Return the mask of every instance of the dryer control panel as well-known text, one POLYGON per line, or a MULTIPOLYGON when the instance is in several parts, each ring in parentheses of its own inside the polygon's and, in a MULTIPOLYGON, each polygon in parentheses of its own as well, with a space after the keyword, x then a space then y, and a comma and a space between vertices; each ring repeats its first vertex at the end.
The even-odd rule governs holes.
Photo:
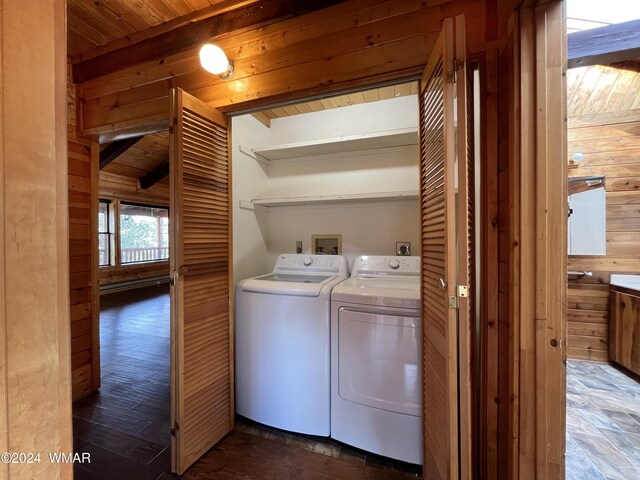
POLYGON ((388 275, 398 275, 419 276, 420 272, 420 257, 416 256, 360 256, 355 259, 352 271, 351 276, 377 275, 381 276, 388 275))
POLYGON ((273 273, 289 271, 298 272, 319 272, 330 273, 340 276, 348 276, 348 266, 346 258, 341 255, 315 255, 293 254, 282 254, 278 256, 273 273))

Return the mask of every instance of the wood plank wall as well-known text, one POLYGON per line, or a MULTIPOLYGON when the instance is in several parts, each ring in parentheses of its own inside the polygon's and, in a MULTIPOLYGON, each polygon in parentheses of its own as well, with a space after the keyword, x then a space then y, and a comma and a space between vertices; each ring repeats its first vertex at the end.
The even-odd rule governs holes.
POLYGON ((566 147, 563 123, 565 116, 564 80, 565 50, 558 47, 566 44, 562 1, 527 1, 522 7, 508 0, 499 2, 498 109, 498 148, 499 312, 497 365, 498 375, 498 474, 497 479, 564 479, 565 398, 564 337, 563 319, 566 302, 566 194, 565 167, 562 161, 566 147))
POLYGON ((119 200, 161 206, 169 206, 169 188, 167 184, 157 183, 148 189, 141 189, 138 178, 115 174, 102 171, 99 174, 99 196, 104 199, 119 200))
POLYGON ((259 28, 245 29, 216 38, 216 42, 235 63, 235 72, 230 80, 224 81, 204 71, 199 64, 197 48, 123 69, 81 84, 83 131, 97 134, 168 120, 168 88, 179 87, 208 103, 225 111, 303 97, 308 95, 419 75, 440 31, 442 19, 462 13, 466 14, 468 39, 472 55, 485 49, 484 2, 473 0, 459 0, 452 2, 437 0, 377 1, 365 0, 350 0, 328 8, 259 28))
POLYGON ((66 94, 65 4, 64 0, 18 2, 11 0, 0 0, 0 232, 0 452, 14 452, 20 455, 20 461, 5 461, 0 464, 0 478, 4 480, 40 479, 59 480, 73 478, 73 465, 69 462, 50 462, 47 452, 72 452, 70 378, 70 355, 67 143, 65 134, 66 94), (28 462, 29 453, 41 453, 41 462, 28 462))
POLYGON ((579 168, 569 170, 569 176, 605 175, 606 179, 607 225, 607 256, 569 256, 568 270, 592 271, 594 276, 570 281, 569 285, 568 338, 568 358, 608 361, 609 301, 609 276, 613 273, 640 274, 640 75, 637 61, 613 66, 593 66, 568 70, 568 156, 580 152, 586 155, 579 168))
POLYGON ((497 110, 498 160, 497 168, 498 184, 498 328, 498 348, 488 360, 489 365, 495 365, 497 370, 497 407, 496 418, 486 421, 490 424, 495 422, 497 433, 497 479, 516 478, 514 460, 517 455, 517 426, 514 420, 519 398, 513 393, 517 391, 517 372, 518 364, 511 361, 518 356, 514 349, 517 323, 511 320, 518 315, 512 314, 513 302, 510 296, 510 287, 514 280, 512 250, 519 243, 513 225, 519 221, 512 209, 512 205, 515 201, 511 188, 513 181, 514 171, 512 159, 517 156, 519 146, 515 138, 516 120, 511 116, 511 112, 516 109, 515 96, 519 84, 518 69, 516 54, 518 47, 518 33, 513 21, 508 22, 509 28, 506 28, 507 21, 503 21, 500 26, 505 25, 505 32, 500 35, 502 39, 499 51, 497 65, 498 69, 497 110))
POLYGON ((99 303, 97 283, 97 261, 95 249, 97 249, 97 203, 96 194, 97 164, 92 161, 92 148, 97 149, 97 144, 92 145, 90 140, 78 137, 76 133, 76 89, 74 84, 69 81, 67 90, 68 124, 68 161, 70 281, 71 342, 72 360, 72 395, 74 400, 84 397, 99 387, 99 362, 93 360, 98 346, 98 329, 99 303))
MULTIPOLYGON (((100 171, 99 176, 99 197, 104 199, 119 200, 161 206, 169 206, 169 186, 159 182, 146 190, 141 188, 137 178, 100 171)), ((127 281, 144 279, 154 277, 169 275, 169 261, 162 261, 135 265, 104 267, 99 268, 99 282, 100 286, 111 285, 127 281)))

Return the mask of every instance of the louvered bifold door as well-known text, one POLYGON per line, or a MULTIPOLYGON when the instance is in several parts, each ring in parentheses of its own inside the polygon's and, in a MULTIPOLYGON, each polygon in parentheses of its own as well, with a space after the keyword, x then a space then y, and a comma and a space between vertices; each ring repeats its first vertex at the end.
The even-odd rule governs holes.
POLYGON ((172 333, 172 406, 174 426, 173 449, 173 470, 180 474, 233 428, 233 357, 231 259, 231 191, 228 121, 226 116, 179 89, 172 90, 171 164, 171 211, 172 333))
POLYGON ((457 479, 459 451, 458 440, 457 343, 456 311, 449 303, 456 296, 455 205, 455 162, 453 69, 453 21, 447 18, 422 77, 420 88, 420 152, 422 267, 422 291, 423 363, 424 479, 457 479))
POLYGON ((475 322, 475 213, 474 158, 473 70, 469 66, 467 60, 464 15, 455 18, 455 91, 457 116, 456 127, 456 153, 457 175, 456 179, 458 279, 458 338, 459 360, 459 404, 460 456, 460 479, 472 479, 475 462, 473 457, 472 442, 474 435, 474 397, 473 393, 474 377, 473 360, 475 322))

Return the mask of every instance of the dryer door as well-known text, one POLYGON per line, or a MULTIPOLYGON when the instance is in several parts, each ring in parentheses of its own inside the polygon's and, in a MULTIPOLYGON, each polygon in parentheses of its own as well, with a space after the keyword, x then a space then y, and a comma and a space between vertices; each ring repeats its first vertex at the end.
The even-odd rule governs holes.
POLYGON ((421 340, 419 313, 411 314, 399 314, 376 312, 364 312, 343 307, 339 309, 338 326, 338 393, 341 399, 392 412, 416 416, 421 414, 421 340))

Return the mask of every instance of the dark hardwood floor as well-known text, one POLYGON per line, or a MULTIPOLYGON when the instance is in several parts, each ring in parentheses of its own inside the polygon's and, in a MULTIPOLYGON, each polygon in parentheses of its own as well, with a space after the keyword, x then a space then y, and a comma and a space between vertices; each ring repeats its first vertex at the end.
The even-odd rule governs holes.
POLYGON ((170 471, 170 385, 169 372, 170 340, 170 306, 168 286, 157 286, 101 296, 100 334, 101 348, 101 388, 97 393, 73 404, 75 451, 91 453, 91 464, 76 464, 75 479, 126 479, 155 480, 170 471))
MULTIPOLYGON (((79 480, 165 480, 178 477, 170 474, 170 391, 169 368, 170 343, 168 287, 153 287, 109 295, 101 297, 101 335, 102 385, 100 391, 74 404, 74 444, 76 452, 91 453, 91 464, 75 464, 75 478, 79 480)), ((239 417, 236 430, 228 435, 181 477, 190 480, 270 480, 274 479, 363 480, 393 480, 421 478, 419 467, 396 462, 346 446, 332 440, 291 434, 257 424, 239 417)))

